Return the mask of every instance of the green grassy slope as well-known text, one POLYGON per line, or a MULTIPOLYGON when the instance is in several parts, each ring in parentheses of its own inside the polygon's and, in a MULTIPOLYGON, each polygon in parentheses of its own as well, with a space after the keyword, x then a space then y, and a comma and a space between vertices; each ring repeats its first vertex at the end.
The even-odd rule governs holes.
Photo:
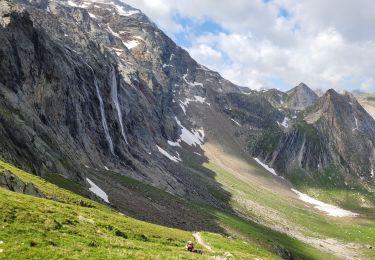
POLYGON ((194 254, 186 252, 183 248, 187 240, 194 240, 191 232, 168 228, 136 220, 125 216, 105 206, 67 191, 5 163, 0 161, 0 168, 9 170, 25 182, 31 182, 36 186, 46 195, 48 199, 42 199, 9 191, 0 188, 0 225, 0 259, 59 259, 63 258, 76 259, 81 258, 104 259, 179 259, 206 258, 223 255, 229 250, 232 256, 243 259, 252 259, 258 256, 267 259, 278 259, 276 255, 263 247, 246 242, 240 239, 229 239, 225 236, 211 233, 203 233, 203 237, 206 242, 212 245, 212 252, 198 245, 197 249, 203 254, 194 254))
MULTIPOLYGON (((293 203, 290 199, 268 192, 253 184, 244 182, 229 172, 212 163, 205 163, 201 169, 206 168, 217 173, 216 180, 224 186, 233 196, 231 203, 232 207, 240 212, 244 215, 253 219, 257 219, 261 222, 264 221, 264 215, 259 215, 259 211, 255 210, 250 210, 246 205, 246 201, 252 201, 261 205, 271 210, 270 213, 278 216, 280 221, 287 220, 290 226, 297 226, 306 236, 315 237, 319 235, 320 238, 332 238, 343 243, 356 243, 359 247, 355 252, 365 258, 372 259, 375 257, 375 251, 368 247, 375 244, 375 225, 373 208, 368 209, 357 207, 351 207, 362 215, 358 218, 352 219, 342 218, 334 218, 326 216, 322 213, 313 209, 308 210, 300 205, 293 203)), ((316 251, 309 249, 305 244, 283 238, 280 233, 269 231, 268 232, 254 231, 257 227, 252 226, 240 219, 229 218, 221 213, 217 213, 218 218, 224 223, 232 223, 231 226, 236 226, 240 232, 244 233, 249 232, 260 235, 273 233, 267 238, 273 241, 284 241, 283 245, 290 249, 294 255, 304 256, 308 255, 313 258, 322 258, 322 256, 318 256, 316 251), (233 221, 237 222, 234 225, 233 221)), ((332 198, 336 198, 344 192, 332 189, 330 191, 332 198)), ((324 201, 330 202, 326 196, 321 196, 320 199, 324 201)), ((318 190, 323 194, 327 195, 328 191, 318 190)), ((351 195, 360 193, 353 190, 351 195)))
MULTIPOLYGON (((18 169, 9 164, 0 161, 0 168, 9 170, 25 182, 31 182, 46 195, 47 200, 8 191, 0 188, 0 219, 2 223, 0 230, 0 259, 59 259, 63 258, 76 259, 80 258, 99 259, 186 259, 199 258, 203 259, 215 256, 232 256, 236 259, 281 259, 277 254, 278 247, 286 248, 290 252, 298 259, 334 259, 333 257, 285 235, 271 230, 253 222, 244 220, 237 216, 222 212, 205 205, 200 205, 185 201, 188 206, 203 211, 221 224, 228 231, 226 235, 206 232, 201 232, 204 241, 211 246, 212 251, 196 243, 197 249, 202 252, 198 254, 187 253, 184 248, 186 241, 194 240, 193 233, 152 224, 134 219, 123 215, 106 206, 80 196, 56 186, 40 178, 18 169)), ((71 188, 72 183, 61 182, 66 186, 71 188)), ((170 196, 160 191, 161 196, 170 196)))

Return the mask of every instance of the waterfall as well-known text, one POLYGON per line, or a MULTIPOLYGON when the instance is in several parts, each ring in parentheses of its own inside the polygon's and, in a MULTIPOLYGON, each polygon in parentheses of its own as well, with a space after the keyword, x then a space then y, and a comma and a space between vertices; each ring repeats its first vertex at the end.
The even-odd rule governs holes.
POLYGON ((110 137, 108 126, 106 119, 103 100, 100 93, 96 78, 94 75, 94 82, 96 89, 100 105, 101 119, 102 117, 102 123, 104 130, 107 142, 108 142, 111 153, 114 155, 114 148, 111 136, 110 137))
POLYGON ((111 84, 111 88, 112 100, 115 105, 120 126, 122 135, 126 144, 129 144, 126 137, 123 124, 122 115, 118 97, 117 83, 115 71, 114 67, 112 67, 111 84))
POLYGON ((108 126, 106 118, 104 109, 104 105, 102 97, 99 90, 97 79, 95 75, 95 73, 91 66, 87 63, 81 58, 80 58, 83 62, 91 71, 94 79, 94 83, 99 101, 102 125, 104 129, 106 139, 108 143, 110 150, 113 155, 115 155, 114 151, 114 147, 112 139, 110 135, 108 126))

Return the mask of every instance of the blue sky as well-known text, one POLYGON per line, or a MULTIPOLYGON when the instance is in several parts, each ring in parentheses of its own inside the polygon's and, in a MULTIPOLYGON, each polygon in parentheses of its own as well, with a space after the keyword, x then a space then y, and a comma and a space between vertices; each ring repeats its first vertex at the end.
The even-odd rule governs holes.
POLYGON ((129 0, 125 2, 143 11, 171 37, 175 40, 177 44, 188 50, 192 57, 202 64, 220 73, 226 78, 237 84, 254 89, 275 87, 284 90, 289 89, 302 82, 315 89, 335 88, 337 91, 359 89, 369 92, 375 92, 375 2, 371 0, 329 0, 233 0, 229 2, 224 0, 129 0))

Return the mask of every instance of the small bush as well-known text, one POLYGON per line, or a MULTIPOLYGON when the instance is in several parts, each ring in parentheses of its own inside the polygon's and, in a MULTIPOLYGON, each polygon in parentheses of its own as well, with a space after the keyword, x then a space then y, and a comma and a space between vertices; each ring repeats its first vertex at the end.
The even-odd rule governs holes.
POLYGON ((126 240, 128 237, 125 233, 120 230, 117 229, 115 232, 115 235, 121 237, 125 238, 126 240))
POLYGON ((148 237, 143 234, 137 234, 135 237, 135 239, 143 241, 149 241, 148 237))

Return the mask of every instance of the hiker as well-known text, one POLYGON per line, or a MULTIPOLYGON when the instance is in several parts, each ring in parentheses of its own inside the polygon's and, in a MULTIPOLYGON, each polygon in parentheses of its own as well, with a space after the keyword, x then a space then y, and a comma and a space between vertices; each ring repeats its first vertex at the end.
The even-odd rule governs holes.
POLYGON ((194 248, 192 241, 188 241, 185 247, 186 247, 186 248, 189 252, 193 252, 194 248))

